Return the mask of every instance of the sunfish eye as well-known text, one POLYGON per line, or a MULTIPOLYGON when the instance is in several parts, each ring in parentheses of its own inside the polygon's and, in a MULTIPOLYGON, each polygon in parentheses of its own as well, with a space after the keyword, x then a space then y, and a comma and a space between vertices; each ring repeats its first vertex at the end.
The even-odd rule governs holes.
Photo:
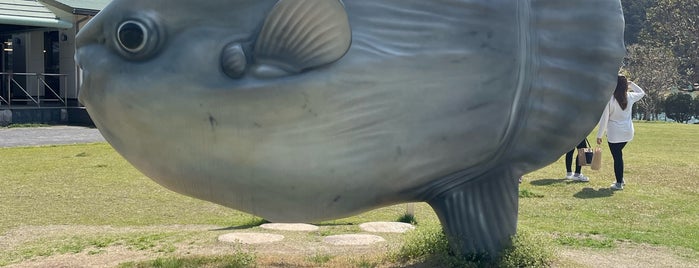
POLYGON ((148 18, 142 19, 128 19, 119 24, 116 30, 115 42, 119 53, 127 59, 136 61, 148 59, 156 54, 163 43, 164 36, 164 32, 158 28, 158 24, 154 21, 148 18))
POLYGON ((146 46, 146 41, 148 38, 148 31, 145 26, 141 23, 137 21, 126 21, 119 26, 117 33, 117 39, 122 48, 129 52, 133 53, 137 53, 141 50, 146 46))

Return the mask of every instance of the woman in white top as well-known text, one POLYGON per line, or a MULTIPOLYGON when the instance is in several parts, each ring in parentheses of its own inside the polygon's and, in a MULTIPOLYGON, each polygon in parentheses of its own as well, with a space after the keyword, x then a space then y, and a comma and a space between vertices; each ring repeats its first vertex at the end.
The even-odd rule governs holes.
POLYGON ((597 144, 601 144, 603 135, 606 130, 608 144, 613 158, 616 183, 612 184, 611 188, 615 190, 623 190, 624 182, 623 174, 624 170, 623 157, 622 151, 626 144, 633 139, 634 131, 632 120, 632 108, 633 104, 643 98, 645 92, 636 84, 627 80, 625 76, 619 74, 617 85, 613 95, 605 109, 600 119, 597 137, 597 144))

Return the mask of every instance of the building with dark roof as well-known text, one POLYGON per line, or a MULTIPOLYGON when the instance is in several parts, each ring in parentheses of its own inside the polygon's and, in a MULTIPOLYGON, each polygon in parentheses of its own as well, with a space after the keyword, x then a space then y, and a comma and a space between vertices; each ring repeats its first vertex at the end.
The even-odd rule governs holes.
POLYGON ((2 45, 2 51, 0 71, 0 124, 17 123, 66 123, 70 122, 89 123, 89 118, 77 100, 79 89, 79 70, 74 61, 76 33, 111 0, 0 0, 0 41, 2 45))

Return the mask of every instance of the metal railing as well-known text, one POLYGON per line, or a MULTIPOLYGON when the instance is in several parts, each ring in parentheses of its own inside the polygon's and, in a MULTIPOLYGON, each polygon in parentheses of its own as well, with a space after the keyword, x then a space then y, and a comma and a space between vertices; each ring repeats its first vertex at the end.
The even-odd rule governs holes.
POLYGON ((2 79, 2 92, 0 92, 0 108, 4 105, 11 109, 15 102, 27 102, 29 106, 40 107, 47 102, 57 102, 67 107, 67 74, 31 73, 22 73, 0 72, 2 79), (53 88, 47 81, 47 77, 54 77, 58 79, 58 89, 53 88), (36 90, 35 94, 29 90, 30 85, 35 80, 36 90), (25 84, 19 82, 18 79, 24 78, 25 84))

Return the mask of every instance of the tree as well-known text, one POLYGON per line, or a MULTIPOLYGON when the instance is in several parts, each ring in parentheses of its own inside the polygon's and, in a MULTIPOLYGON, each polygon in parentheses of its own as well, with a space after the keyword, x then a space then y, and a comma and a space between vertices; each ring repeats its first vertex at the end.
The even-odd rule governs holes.
POLYGON ((664 107, 663 102, 664 97, 669 93, 671 89, 677 88, 679 77, 677 70, 679 62, 669 49, 663 47, 659 47, 640 45, 632 45, 628 47, 628 54, 624 61, 624 70, 629 73, 627 77, 638 84, 646 92, 646 96, 635 105, 636 111, 642 115, 642 119, 647 120, 656 120, 658 115, 664 107))
POLYGON ((699 119, 699 94, 696 94, 692 101, 692 115, 693 115, 695 119, 699 119))
POLYGON ((641 32, 647 25, 646 13, 649 8, 656 5, 657 0, 623 0, 621 1, 623 9, 625 22, 625 28, 624 37, 625 43, 629 45, 638 43, 639 36, 641 32))
POLYGON ((699 0, 657 0, 656 5, 647 10, 647 27, 642 30, 642 39, 645 44, 653 43, 656 46, 665 46, 670 48, 680 61, 678 68, 678 72, 682 75, 684 82, 689 84, 699 81, 699 73, 696 72, 699 67, 699 0))
POLYGON ((684 123, 688 122, 692 117, 692 105, 693 99, 689 94, 676 92, 671 94, 666 98, 665 103, 665 111, 667 117, 676 121, 684 123))

